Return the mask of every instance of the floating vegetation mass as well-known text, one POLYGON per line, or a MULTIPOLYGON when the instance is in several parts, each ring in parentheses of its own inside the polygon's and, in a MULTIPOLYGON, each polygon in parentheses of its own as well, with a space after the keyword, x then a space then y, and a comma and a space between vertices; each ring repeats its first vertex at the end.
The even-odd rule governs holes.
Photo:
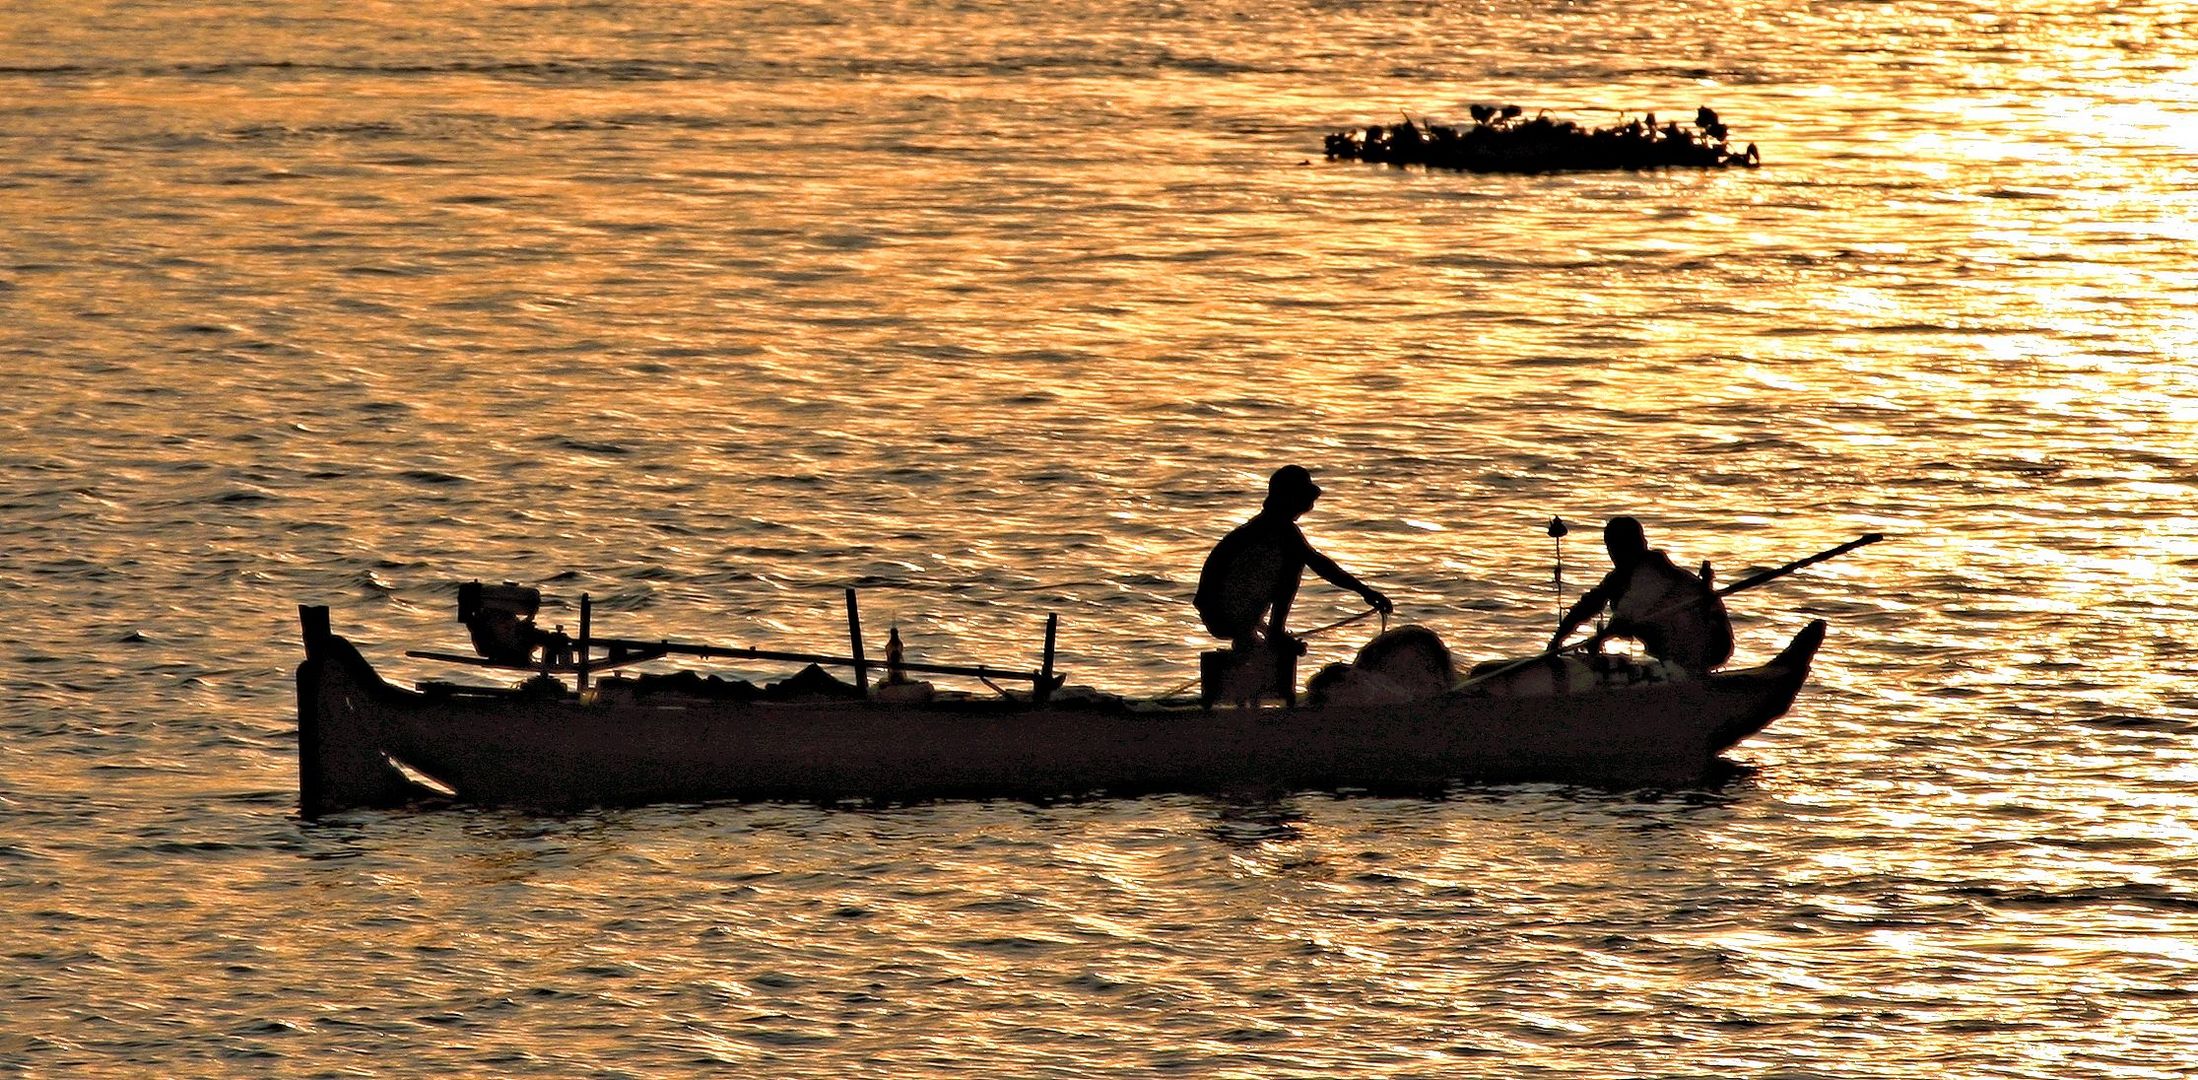
POLYGON ((1371 125, 1362 132, 1340 132, 1326 136, 1326 156, 1331 160, 1356 160, 1484 172, 1519 173, 1620 169, 1757 167, 1762 159, 1753 142, 1738 152, 1731 148, 1728 128, 1711 108, 1699 108, 1692 127, 1673 121, 1659 125, 1654 112, 1609 128, 1588 129, 1569 121, 1552 120, 1544 113, 1525 120, 1521 106, 1471 105, 1472 127, 1463 128, 1406 120, 1393 126, 1371 125))

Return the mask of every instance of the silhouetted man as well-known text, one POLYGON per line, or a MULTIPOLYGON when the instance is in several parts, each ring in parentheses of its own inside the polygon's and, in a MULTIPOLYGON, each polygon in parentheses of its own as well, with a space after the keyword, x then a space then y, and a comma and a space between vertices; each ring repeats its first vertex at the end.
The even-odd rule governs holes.
POLYGON ((1308 568, 1334 585, 1357 593, 1384 614, 1393 609, 1388 599, 1312 548, 1296 524, 1296 519, 1312 509, 1321 492, 1305 468, 1293 465, 1280 468, 1270 477, 1268 493, 1261 512, 1220 539, 1204 563, 1194 603, 1208 631, 1245 650, 1262 640, 1286 642, 1285 622, 1304 570, 1308 568), (1261 616, 1266 616, 1265 635, 1261 635, 1261 616))
POLYGON ((1614 569, 1566 612, 1548 647, 1553 651, 1562 646, 1568 634, 1608 607, 1612 614, 1611 623, 1598 637, 1629 637, 1640 641, 1647 654, 1695 674, 1703 674, 1730 660, 1734 641, 1723 602, 1704 580, 1673 564, 1664 551, 1649 549, 1641 522, 1623 515, 1609 520, 1603 534, 1614 569))

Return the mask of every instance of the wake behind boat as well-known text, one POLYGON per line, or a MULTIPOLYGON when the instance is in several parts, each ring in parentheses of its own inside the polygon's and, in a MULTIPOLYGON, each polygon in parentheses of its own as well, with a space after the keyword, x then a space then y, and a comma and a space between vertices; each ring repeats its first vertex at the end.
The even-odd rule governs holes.
POLYGON ((410 690, 388 683, 349 641, 333 632, 326 607, 301 607, 307 658, 298 671, 301 809, 306 816, 405 803, 424 793, 399 765, 468 802, 546 808, 720 799, 899 801, 967 797, 1043 798, 1176 791, 1430 788, 1454 781, 1550 781, 1620 786, 1685 785, 1710 776, 1719 755, 1787 711, 1803 685, 1826 629, 1812 621, 1769 664, 1700 677, 1642 681, 1480 680, 1415 700, 1348 700, 1232 705, 1215 697, 1142 700, 1061 691, 1052 670, 1050 621, 1045 664, 1033 672, 890 661, 889 681, 869 688, 850 592, 856 656, 847 658, 589 638, 584 608, 581 641, 511 639, 512 617, 476 595, 470 623, 481 658, 419 654, 541 673, 511 690, 431 682, 410 690), (586 685, 600 670, 678 653, 854 663, 856 688, 809 670, 769 689, 687 677, 586 685), (1031 689, 991 695, 902 693, 908 671, 1030 681, 1031 689), (556 674, 578 674, 580 688, 567 687, 556 674))

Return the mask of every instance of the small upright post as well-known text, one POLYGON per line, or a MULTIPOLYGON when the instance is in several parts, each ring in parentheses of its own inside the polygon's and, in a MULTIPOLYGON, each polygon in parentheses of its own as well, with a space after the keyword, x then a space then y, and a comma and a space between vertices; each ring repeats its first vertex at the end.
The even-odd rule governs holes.
POLYGON ((1046 626, 1042 664, 1039 679, 1034 687, 1033 704, 1046 705, 1054 688, 1053 675, 1058 618, 1057 613, 1049 613, 1046 626))
POLYGON ((577 689, 579 694, 585 695, 589 687, 590 673, 590 643, 592 602, 589 594, 583 593, 580 602, 577 654, 577 689))
POLYGON ((848 586, 845 590, 845 603, 849 627, 856 684, 859 690, 868 693, 867 665, 864 653, 856 589, 848 586))

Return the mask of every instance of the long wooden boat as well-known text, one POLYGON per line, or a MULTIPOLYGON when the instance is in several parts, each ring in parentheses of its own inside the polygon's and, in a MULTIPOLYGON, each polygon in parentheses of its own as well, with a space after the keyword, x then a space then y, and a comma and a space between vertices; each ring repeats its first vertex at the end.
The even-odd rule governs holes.
POLYGON ((423 683, 424 690, 403 689, 384 680, 350 642, 332 632, 326 607, 301 608, 307 658, 298 670, 301 808, 305 816, 406 803, 422 791, 397 765, 442 784, 461 801, 543 808, 721 799, 898 801, 966 797, 1044 798, 1179 791, 1435 788, 1452 781, 1550 781, 1622 786, 1677 786, 1708 777, 1722 753, 1787 711, 1804 683, 1826 628, 1813 621, 1769 664, 1693 679, 1543 696, 1507 696, 1470 688, 1402 704, 1204 708, 1194 702, 1081 701, 1042 694, 895 704, 878 700, 734 701, 671 696, 617 701, 574 693, 553 682, 534 694, 423 683))

